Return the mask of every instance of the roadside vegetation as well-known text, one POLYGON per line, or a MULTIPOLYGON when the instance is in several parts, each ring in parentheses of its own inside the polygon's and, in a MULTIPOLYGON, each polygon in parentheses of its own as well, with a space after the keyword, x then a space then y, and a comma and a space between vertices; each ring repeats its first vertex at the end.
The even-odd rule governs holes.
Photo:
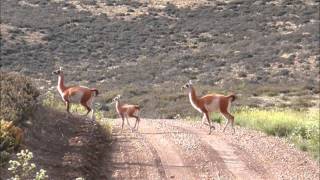
POLYGON ((9 164, 9 170, 11 174, 11 179, 17 180, 34 178, 37 180, 47 179, 46 171, 42 169, 38 172, 36 172, 36 164, 29 162, 33 157, 32 152, 23 150, 15 156, 12 155, 18 150, 21 149, 21 144, 23 144, 24 132, 23 127, 30 119, 37 106, 37 99, 40 94, 38 90, 32 85, 32 81, 27 77, 14 73, 0 72, 0 78, 1 82, 0 91, 1 96, 0 121, 0 168, 4 167, 9 164))
POLYGON ((30 79, 24 76, 20 75, 16 73, 12 73, 0 72, 0 78, 1 82, 0 91, 1 97, 0 120, 0 165, 4 165, 8 160, 11 153, 18 149, 22 141, 23 135, 23 131, 21 127, 31 116, 36 106, 36 100, 39 95, 39 91, 33 86, 30 79))
MULTIPOLYGON (((320 161, 320 146, 319 141, 320 137, 319 122, 320 114, 319 109, 301 110, 286 109, 274 108, 267 109, 244 107, 236 109, 233 113, 235 117, 235 123, 240 126, 249 128, 261 131, 266 133, 266 134, 280 137, 284 137, 290 142, 296 145, 301 150, 310 152, 316 160, 320 161)), ((223 123, 224 119, 219 115, 213 114, 212 118, 219 123, 223 123)))

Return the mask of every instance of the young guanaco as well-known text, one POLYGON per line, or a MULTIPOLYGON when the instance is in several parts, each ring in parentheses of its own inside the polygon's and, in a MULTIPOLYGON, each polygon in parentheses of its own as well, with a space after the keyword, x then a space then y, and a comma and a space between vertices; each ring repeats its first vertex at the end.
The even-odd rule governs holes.
POLYGON ((119 95, 117 95, 113 100, 116 104, 115 103, 116 110, 119 116, 121 117, 122 121, 122 127, 121 131, 123 130, 124 124, 124 119, 126 119, 127 123, 132 130, 136 129, 137 131, 140 121, 140 108, 138 105, 122 104, 120 101, 121 96, 119 95), (132 117, 136 119, 135 125, 132 129, 128 120, 129 117, 132 117))

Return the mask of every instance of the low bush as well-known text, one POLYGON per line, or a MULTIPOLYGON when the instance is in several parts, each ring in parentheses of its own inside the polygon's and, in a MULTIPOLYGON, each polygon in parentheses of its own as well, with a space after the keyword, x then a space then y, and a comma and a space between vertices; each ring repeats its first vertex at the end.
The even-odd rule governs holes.
POLYGON ((1 83, 0 90, 1 98, 0 119, 5 119, 9 121, 14 121, 15 125, 29 118, 33 111, 36 105, 37 98, 40 94, 38 90, 33 86, 30 79, 24 76, 14 73, 0 72, 0 79, 1 83))

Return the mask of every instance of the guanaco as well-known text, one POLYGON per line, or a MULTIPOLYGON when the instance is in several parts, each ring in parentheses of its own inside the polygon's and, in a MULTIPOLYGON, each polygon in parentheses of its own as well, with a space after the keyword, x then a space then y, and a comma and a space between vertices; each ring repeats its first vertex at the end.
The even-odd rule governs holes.
POLYGON ((115 103, 116 110, 118 114, 121 118, 122 119, 122 123, 121 127, 122 127, 121 131, 123 130, 124 124, 124 119, 126 119, 128 126, 131 128, 132 132, 135 128, 137 131, 139 126, 140 120, 140 108, 138 105, 122 104, 120 101, 121 95, 117 95, 113 100, 116 104, 115 103), (132 117, 136 119, 135 125, 132 129, 128 120, 129 117, 132 117))
POLYGON ((67 109, 66 109, 68 113, 70 113, 70 109, 71 103, 77 104, 81 104, 82 106, 86 108, 87 112, 85 115, 86 116, 92 111, 91 119, 95 118, 94 117, 94 108, 92 108, 93 98, 99 94, 98 90, 94 88, 92 89, 82 86, 72 86, 68 87, 64 85, 64 74, 61 66, 59 69, 53 72, 53 74, 58 75, 58 82, 57 89, 63 100, 65 104, 67 109))
POLYGON ((188 93, 190 102, 193 108, 194 108, 198 111, 203 114, 202 121, 203 124, 208 125, 210 129, 209 134, 211 134, 211 130, 216 128, 211 124, 211 122, 209 116, 210 111, 211 112, 219 112, 225 117, 227 121, 223 131, 223 133, 230 122, 233 130, 233 134, 235 132, 234 123, 234 116, 229 113, 230 111, 231 105, 232 103, 236 98, 237 97, 233 94, 227 96, 219 94, 208 94, 199 98, 197 95, 195 90, 192 84, 191 80, 183 86, 182 89, 188 89, 188 93), (204 122, 206 118, 207 122, 204 122))

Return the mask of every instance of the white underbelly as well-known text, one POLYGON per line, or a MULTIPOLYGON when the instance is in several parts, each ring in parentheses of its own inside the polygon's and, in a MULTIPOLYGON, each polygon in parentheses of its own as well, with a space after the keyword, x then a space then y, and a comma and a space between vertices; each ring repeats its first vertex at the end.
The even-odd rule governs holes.
POLYGON ((83 92, 77 92, 77 93, 70 97, 69 96, 69 101, 72 103, 80 103, 83 96, 83 92))
POLYGON ((202 113, 202 111, 199 107, 195 105, 193 101, 190 101, 193 108, 195 108, 198 112, 202 113))
POLYGON ((218 97, 217 99, 211 100, 213 101, 209 104, 205 104, 205 108, 206 108, 208 112, 219 112, 220 110, 220 102, 218 97))
POLYGON ((139 110, 136 110, 133 114, 133 115, 138 116, 139 116, 139 110))
POLYGON ((191 104, 193 108, 195 108, 198 112, 203 113, 202 110, 193 102, 190 92, 189 94, 189 99, 191 104))

